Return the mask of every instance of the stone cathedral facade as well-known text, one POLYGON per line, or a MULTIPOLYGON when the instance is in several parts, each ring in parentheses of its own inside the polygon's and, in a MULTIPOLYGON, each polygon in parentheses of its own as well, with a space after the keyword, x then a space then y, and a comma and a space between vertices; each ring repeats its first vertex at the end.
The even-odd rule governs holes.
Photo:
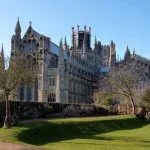
POLYGON ((70 48, 67 43, 66 36, 63 42, 61 38, 59 46, 52 42, 51 38, 37 32, 33 28, 30 24, 26 32, 22 38, 21 33, 21 25, 18 19, 15 29, 15 33, 12 37, 11 42, 11 58, 18 51, 27 59, 32 59, 33 64, 32 65, 33 69, 37 64, 39 69, 37 81, 30 87, 23 85, 17 88, 17 96, 15 99, 31 101, 46 102, 71 103, 91 103, 90 93, 92 93, 94 81, 97 76, 101 75, 105 75, 108 71, 110 67, 115 66, 116 60, 116 55, 115 44, 112 40, 109 45, 102 45, 100 41, 97 41, 96 36, 95 38, 94 49, 91 48, 91 28, 87 29, 85 25, 83 30, 80 30, 78 25, 76 30, 72 26, 72 40, 70 48))

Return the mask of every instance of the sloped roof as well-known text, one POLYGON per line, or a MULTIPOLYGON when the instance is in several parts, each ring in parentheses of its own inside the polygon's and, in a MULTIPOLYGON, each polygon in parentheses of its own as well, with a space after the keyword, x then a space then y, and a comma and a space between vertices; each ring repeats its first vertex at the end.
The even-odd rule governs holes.
MULTIPOLYGON (((57 55, 58 57, 59 55, 59 50, 60 50, 59 46, 55 44, 55 43, 51 41, 50 44, 50 50, 49 51, 57 55)), ((63 50, 64 54, 64 58, 66 59, 67 53, 65 50, 63 50)))

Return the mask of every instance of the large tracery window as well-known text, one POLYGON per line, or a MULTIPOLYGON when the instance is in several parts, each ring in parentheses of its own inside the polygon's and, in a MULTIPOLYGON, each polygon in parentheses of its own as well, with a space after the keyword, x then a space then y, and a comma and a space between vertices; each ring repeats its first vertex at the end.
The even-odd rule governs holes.
POLYGON ((49 66, 49 68, 57 68, 57 61, 55 57, 53 55, 50 59, 49 66))
POLYGON ((56 95, 52 93, 48 96, 48 102, 56 102, 56 95))

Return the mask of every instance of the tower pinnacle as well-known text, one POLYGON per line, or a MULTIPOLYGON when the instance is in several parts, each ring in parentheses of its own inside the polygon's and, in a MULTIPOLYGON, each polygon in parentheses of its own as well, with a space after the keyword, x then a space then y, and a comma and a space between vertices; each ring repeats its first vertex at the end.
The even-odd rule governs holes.
POLYGON ((67 50, 68 49, 66 37, 65 35, 64 44, 64 50, 67 50))
POLYGON ((16 35, 19 36, 21 35, 21 28, 19 20, 19 17, 16 24, 15 31, 16 35))
POLYGON ((59 44, 60 49, 63 49, 63 46, 62 37, 59 44))

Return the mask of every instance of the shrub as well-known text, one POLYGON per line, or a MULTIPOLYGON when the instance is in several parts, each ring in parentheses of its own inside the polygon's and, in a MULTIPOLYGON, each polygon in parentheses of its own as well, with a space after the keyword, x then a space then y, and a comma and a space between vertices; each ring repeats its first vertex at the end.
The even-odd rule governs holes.
POLYGON ((149 88, 145 90, 142 98, 141 103, 142 106, 145 110, 144 114, 141 115, 145 116, 146 120, 149 121, 150 121, 150 88, 149 88))

